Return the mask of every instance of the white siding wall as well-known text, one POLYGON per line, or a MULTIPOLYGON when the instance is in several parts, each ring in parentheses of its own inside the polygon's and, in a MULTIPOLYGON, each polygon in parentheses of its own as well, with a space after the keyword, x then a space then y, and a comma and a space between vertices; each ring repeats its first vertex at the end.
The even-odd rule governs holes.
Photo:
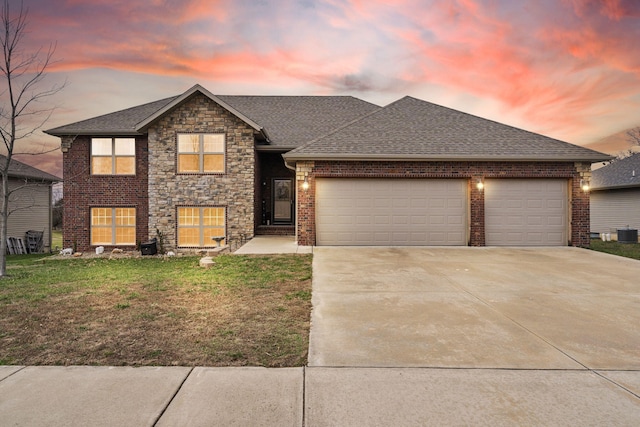
POLYGON ((634 229, 640 229, 640 188, 634 188, 630 189, 626 189, 599 191, 592 191, 590 195, 590 215, 591 231, 600 233, 607 232, 612 232, 619 228, 625 228, 628 226, 634 229))
POLYGON ((32 185, 22 188, 18 188, 25 185, 24 181, 13 179, 10 182, 10 190, 17 190, 10 195, 10 209, 11 213, 8 220, 8 237, 22 238, 26 245, 25 233, 29 230, 44 231, 44 250, 49 252, 51 244, 51 186, 46 184, 32 185))

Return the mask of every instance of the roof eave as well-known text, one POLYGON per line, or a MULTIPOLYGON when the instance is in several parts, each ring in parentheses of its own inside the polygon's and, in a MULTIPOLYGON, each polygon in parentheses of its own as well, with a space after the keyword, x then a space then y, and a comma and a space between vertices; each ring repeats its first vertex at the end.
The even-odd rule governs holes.
POLYGON ((57 137, 78 136, 142 136, 146 134, 146 132, 141 132, 133 130, 118 130, 114 131, 98 130, 90 131, 92 130, 74 131, 56 131, 56 129, 52 129, 44 131, 46 134, 57 137))
POLYGON ((292 146, 285 146, 271 145, 259 144, 261 145, 256 145, 256 150, 262 152, 288 152, 298 147, 292 146))
POLYGON ((605 191, 609 190, 626 189, 640 188, 640 183, 633 183, 631 184, 613 185, 607 186, 595 187, 591 187, 591 191, 605 191))
POLYGON ((54 177, 48 177, 36 176, 20 174, 16 174, 9 172, 8 176, 11 178, 26 179, 34 181, 41 181, 45 182, 52 183, 62 182, 64 180, 62 178, 54 177))
POLYGON ((341 160, 350 161, 383 161, 387 160, 398 161, 479 161, 483 162, 496 161, 531 162, 586 162, 591 163, 605 160, 609 157, 604 158, 596 156, 592 157, 556 157, 552 156, 546 157, 488 156, 460 155, 456 156, 448 155, 431 155, 393 154, 325 154, 309 154, 287 153, 282 156, 289 162, 318 160, 337 161, 341 160))

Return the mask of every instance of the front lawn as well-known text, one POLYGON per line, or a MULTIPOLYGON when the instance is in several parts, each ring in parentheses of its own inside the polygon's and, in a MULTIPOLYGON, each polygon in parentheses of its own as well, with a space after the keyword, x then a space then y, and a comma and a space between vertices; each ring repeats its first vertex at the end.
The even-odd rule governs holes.
POLYGON ((616 255, 640 260, 640 243, 629 244, 621 243, 614 241, 603 241, 599 239, 592 239, 590 242, 590 248, 594 250, 607 253, 616 255))
POLYGON ((200 268, 196 257, 110 259, 102 258, 60 259, 38 256, 8 256, 8 277, 0 280, 0 364, 27 365, 96 365, 265 366, 272 367, 306 365, 311 302, 311 255, 247 256, 221 255, 211 269, 200 268))

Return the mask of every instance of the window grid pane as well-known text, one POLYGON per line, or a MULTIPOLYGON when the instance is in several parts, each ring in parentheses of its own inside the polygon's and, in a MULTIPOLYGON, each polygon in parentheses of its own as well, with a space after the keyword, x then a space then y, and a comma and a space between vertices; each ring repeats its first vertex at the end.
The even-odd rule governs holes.
POLYGON ((116 175, 122 175, 126 174, 129 175, 135 174, 135 157, 124 157, 120 156, 115 158, 116 164, 116 175))
POLYGON ((92 158, 92 173, 95 175, 113 175, 113 161, 112 157, 96 157, 98 156, 92 158))
POLYGON ((118 156, 135 156, 135 138, 116 138, 114 142, 114 154, 118 156))
POLYGON ((182 227, 178 229, 178 246, 199 246, 199 229, 191 227, 182 227))
POLYGON ((110 156, 113 154, 112 149, 112 138, 93 138, 91 142, 92 142, 91 147, 91 152, 93 156, 110 156))
POLYGON ((192 172, 200 172, 199 159, 199 155, 195 154, 180 154, 178 157, 178 171, 183 173, 192 172))
POLYGON ((178 215, 179 222, 179 226, 195 226, 199 225, 199 208, 179 208, 178 215))
POLYGON ((225 134, 203 134, 203 153, 224 153, 224 148, 225 134))
POLYGON ((200 153, 200 142, 199 134, 178 134, 178 153, 200 153))
POLYGON ((112 243, 112 229, 103 227, 92 227, 91 234, 91 245, 108 245, 112 243))
POLYGON ((203 167, 205 172, 224 172, 224 155, 220 154, 211 155, 211 154, 204 155, 204 163, 203 167))

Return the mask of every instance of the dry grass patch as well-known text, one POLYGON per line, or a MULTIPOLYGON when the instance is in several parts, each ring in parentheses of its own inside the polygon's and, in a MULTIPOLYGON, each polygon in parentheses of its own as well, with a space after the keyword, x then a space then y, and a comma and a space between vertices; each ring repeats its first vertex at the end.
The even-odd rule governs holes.
POLYGON ((0 363, 28 365, 151 365, 212 366, 301 366, 306 364, 311 303, 311 255, 247 256, 227 255, 216 258, 216 266, 207 270, 197 267, 198 258, 90 259, 57 260, 45 259, 35 263, 32 257, 10 260, 10 277, 0 280, 0 363))

